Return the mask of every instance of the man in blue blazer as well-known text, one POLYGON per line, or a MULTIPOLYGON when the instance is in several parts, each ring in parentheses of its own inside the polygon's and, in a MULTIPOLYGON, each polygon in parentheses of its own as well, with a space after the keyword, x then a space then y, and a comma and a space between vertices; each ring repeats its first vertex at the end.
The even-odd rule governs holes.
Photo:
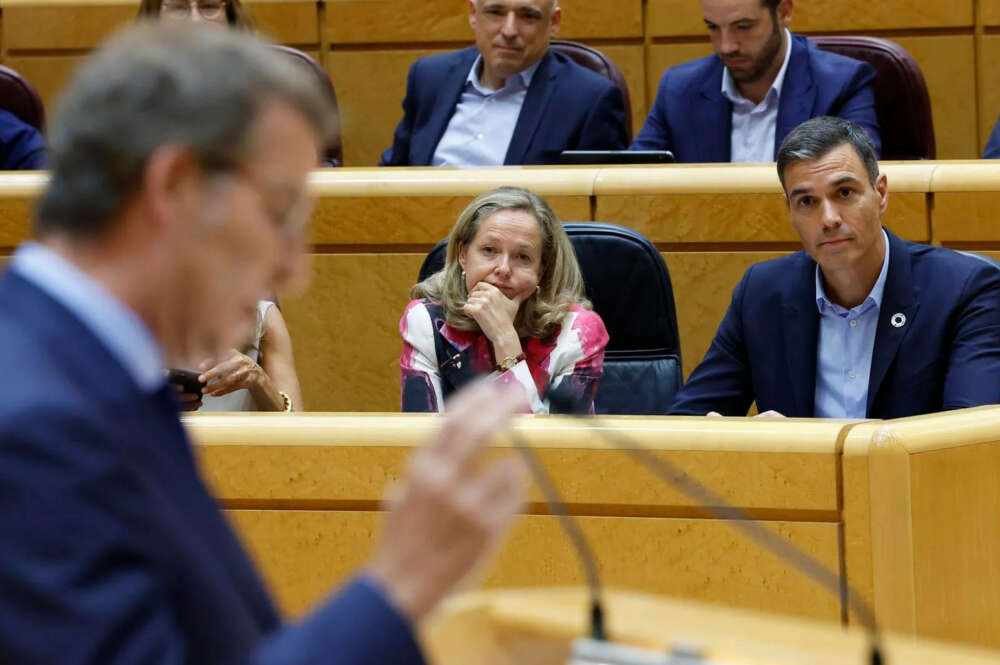
POLYGON ((556 0, 469 0, 470 23, 475 34, 476 46, 456 52, 434 55, 417 60, 409 71, 402 118, 394 134, 392 146, 383 153, 380 166, 486 166, 556 163, 562 150, 619 150, 628 147, 623 97, 618 87, 610 80, 580 66, 567 57, 548 48, 558 29, 562 12, 556 0))
POLYGON ((880 138, 874 103, 874 69, 866 63, 818 49, 808 38, 790 33, 787 28, 791 20, 793 0, 701 0, 701 7, 715 54, 665 70, 652 109, 630 149, 639 150, 672 150, 678 162, 773 162, 779 146, 792 129, 810 118, 826 115, 842 117, 858 123, 868 131, 880 153, 880 138))
POLYGON ((800 417, 893 418, 1000 402, 1000 269, 983 260, 945 249, 905 242, 882 228, 881 222, 889 200, 886 176, 879 173, 874 147, 867 133, 858 125, 836 118, 822 117, 808 121, 792 132, 781 147, 777 164, 792 222, 805 251, 751 266, 737 286, 730 305, 707 354, 676 397, 671 413, 745 415, 754 400, 760 412, 800 417))
POLYGON ((282 622, 254 568, 200 479, 164 368, 238 345, 250 329, 257 300, 285 284, 300 270, 309 201, 305 183, 328 134, 331 110, 313 78, 247 35, 195 26, 146 25, 120 35, 80 69, 52 123, 52 172, 35 220, 39 241, 18 248, 0 282, 0 526, 0 662, 26 665, 163 663, 419 664, 423 660, 413 632, 423 617, 494 545, 520 503, 520 479, 512 459, 483 471, 475 458, 484 442, 516 405, 516 398, 485 386, 461 397, 439 434, 416 454, 390 506, 373 558, 361 573, 311 615, 296 624, 282 622))

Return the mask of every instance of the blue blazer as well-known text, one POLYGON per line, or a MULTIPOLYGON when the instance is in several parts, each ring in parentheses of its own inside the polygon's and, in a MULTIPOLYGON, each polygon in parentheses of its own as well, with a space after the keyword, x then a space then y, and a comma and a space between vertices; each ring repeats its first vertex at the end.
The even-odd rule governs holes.
POLYGON ((0 109, 0 170, 29 170, 45 168, 46 150, 44 139, 38 130, 24 122, 8 111, 0 109))
MULTIPOLYGON (((628 146, 623 101, 620 89, 608 79, 578 65, 565 56, 550 49, 542 59, 529 87, 504 161, 505 165, 554 164, 563 150, 623 150, 628 146)), ((430 56, 416 60, 409 71, 406 95, 403 101, 404 115, 396 129, 392 146, 384 152, 379 166, 428 166, 460 99, 469 72, 479 52, 474 46, 460 51, 430 56)))
POLYGON ((175 399, 169 388, 151 395, 142 392, 96 337, 67 310, 20 276, 9 272, 0 281, 0 364, 5 376, 0 389, 0 662, 25 664, 338 663, 422 662, 412 632, 372 583, 360 578, 300 625, 283 625, 252 565, 198 475, 187 438, 178 418, 175 399))
MULTIPOLYGON (((662 76, 654 103, 643 127, 630 148, 637 150, 672 150, 678 162, 730 162, 731 158, 732 105, 721 92, 724 66, 718 56, 712 55, 667 69, 662 76)), ((874 102, 873 84, 875 73, 870 65, 844 56, 822 51, 804 36, 793 35, 792 50, 780 97, 775 135, 775 155, 782 142, 796 126, 813 117, 828 115, 849 119, 865 127, 880 153, 881 144, 874 102)))
MULTIPOLYGON (((987 262, 944 249, 906 242, 888 232, 890 260, 874 344, 867 401, 867 417, 888 419, 1000 402, 1000 270, 987 262), (893 327, 889 321, 896 312, 905 315, 903 327, 893 327)), ((731 304, 705 357, 676 396, 670 413, 702 415, 710 411, 742 417, 755 399, 759 411, 774 410, 791 417, 813 417, 819 323, 815 292, 815 263, 803 250, 792 255, 752 265, 734 291, 731 304)))

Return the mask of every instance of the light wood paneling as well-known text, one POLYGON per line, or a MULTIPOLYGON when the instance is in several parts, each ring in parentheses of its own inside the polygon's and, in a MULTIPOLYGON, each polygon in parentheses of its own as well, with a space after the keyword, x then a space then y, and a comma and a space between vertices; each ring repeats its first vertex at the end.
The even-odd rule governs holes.
POLYGON ((292 338, 297 370, 307 407, 311 410, 338 411, 398 411, 400 407, 398 357, 403 347, 398 330, 398 321, 409 299, 407 295, 416 278, 424 254, 337 254, 313 256, 310 287, 303 298, 281 302, 292 338))
POLYGON ((992 130, 1000 117, 1000 35, 989 34, 982 37, 982 50, 983 58, 981 64, 983 75, 983 87, 979 90, 980 118, 979 134, 980 139, 976 156, 981 155, 992 130))
POLYGON ((755 263, 785 255, 781 252, 666 252, 662 254, 670 272, 675 299, 685 381, 704 356, 730 303, 733 290, 749 266, 755 263))
POLYGON ((972 35, 945 36, 889 37, 910 52, 922 70, 930 94, 937 147, 937 158, 942 159, 966 159, 978 157, 981 152, 977 143, 975 65, 974 41, 972 35))
POLYGON ((985 26, 1000 26, 1000 0, 979 0, 981 11, 982 21, 985 26))
POLYGON ((275 42, 293 45, 319 44, 318 3, 314 1, 296 0, 270 1, 255 1, 247 3, 247 8, 251 14, 258 31, 275 42))
POLYGON ((67 4, 61 3, 29 5, 23 4, 7 4, 3 5, 2 44, 6 51, 22 50, 71 49, 91 48, 97 45, 115 29, 131 22, 136 15, 138 2, 115 4, 67 4))
POLYGON ((77 66, 83 60, 83 56, 63 55, 53 55, 51 56, 9 57, 4 60, 3 64, 19 72, 32 83, 41 97, 47 112, 49 116, 53 110, 59 94, 77 66))
MULTIPOLYGON (((582 517, 580 523, 597 556, 606 585, 761 609, 836 621, 840 614, 837 599, 758 547, 724 523, 713 520, 650 518, 582 517)), ((378 529, 378 514, 370 512, 299 511, 240 511, 228 512, 286 612, 298 615, 314 604, 366 560, 378 529)), ((528 516, 519 520, 503 550, 486 572, 482 584, 487 587, 558 586, 583 583, 577 557, 554 519, 542 516, 528 516)), ((815 555, 831 567, 836 567, 837 541, 835 524, 778 522, 772 526, 787 539, 815 555)))
MULTIPOLYGON (((428 249, 447 236, 462 211, 476 195, 443 197, 369 197, 322 198, 316 206, 313 218, 313 242, 319 244, 423 244, 428 249)), ((542 194, 562 220, 590 220, 589 198, 584 196, 572 197, 549 196, 542 194)), ((487 191, 492 185, 485 182, 475 194, 487 191)))
MULTIPOLYGON (((345 166, 373 166, 378 163, 381 153, 392 145, 394 131, 403 114, 402 104, 405 94, 407 72, 416 59, 442 50, 347 51, 334 49, 329 55, 327 68, 337 92, 340 109, 345 166)), ((344 3, 332 2, 331 7, 344 3)), ((412 3, 419 7, 423 3, 412 3)), ((350 31, 358 30, 355 25, 350 31)), ((357 3, 366 5, 375 3, 357 3)))
MULTIPOLYGON (((419 2, 404 0, 330 0, 327 4, 327 29, 332 44, 367 44, 453 42, 472 44, 473 34, 468 22, 468 3, 461 0, 423 0, 419 2)), ((642 0, 626 0, 612 4, 604 0, 562 0, 562 22, 559 37, 564 39, 583 40, 590 38, 642 38, 642 0)))
POLYGON ((1000 191, 995 192, 943 192, 935 194, 935 207, 934 214, 936 239, 945 242, 1000 241, 1000 227, 997 223, 1000 206, 1000 191))
MULTIPOLYGON (((873 31, 906 28, 942 28, 973 26, 973 0, 964 0, 954 3, 913 3, 906 0, 888 0, 884 2, 872 3, 861 0, 815 0, 795 4, 791 30, 806 32, 831 31, 873 31)), ((699 4, 688 0, 649 0, 649 25, 646 31, 654 37, 697 35, 704 34, 705 29, 699 4)))

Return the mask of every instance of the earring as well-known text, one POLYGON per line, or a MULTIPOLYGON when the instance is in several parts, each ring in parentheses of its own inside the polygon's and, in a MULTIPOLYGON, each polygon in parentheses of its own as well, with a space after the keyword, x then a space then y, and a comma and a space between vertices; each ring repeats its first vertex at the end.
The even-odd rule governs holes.
POLYGON ((463 268, 463 270, 461 270, 461 275, 463 279, 466 277, 466 272, 463 268))
POLYGON ((540 293, 540 285, 536 285, 536 295, 540 293))

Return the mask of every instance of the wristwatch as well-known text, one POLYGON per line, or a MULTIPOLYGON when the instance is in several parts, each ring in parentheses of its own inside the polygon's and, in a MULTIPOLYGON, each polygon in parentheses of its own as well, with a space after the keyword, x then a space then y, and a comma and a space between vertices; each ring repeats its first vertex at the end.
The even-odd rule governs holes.
POLYGON ((292 412, 293 408, 292 401, 289 395, 282 391, 279 391, 279 394, 283 400, 283 405, 282 412, 292 412))
POLYGON ((520 362, 525 360, 526 355, 522 352, 516 356, 509 356, 498 363, 497 368, 501 371, 505 372, 510 370, 520 362))

